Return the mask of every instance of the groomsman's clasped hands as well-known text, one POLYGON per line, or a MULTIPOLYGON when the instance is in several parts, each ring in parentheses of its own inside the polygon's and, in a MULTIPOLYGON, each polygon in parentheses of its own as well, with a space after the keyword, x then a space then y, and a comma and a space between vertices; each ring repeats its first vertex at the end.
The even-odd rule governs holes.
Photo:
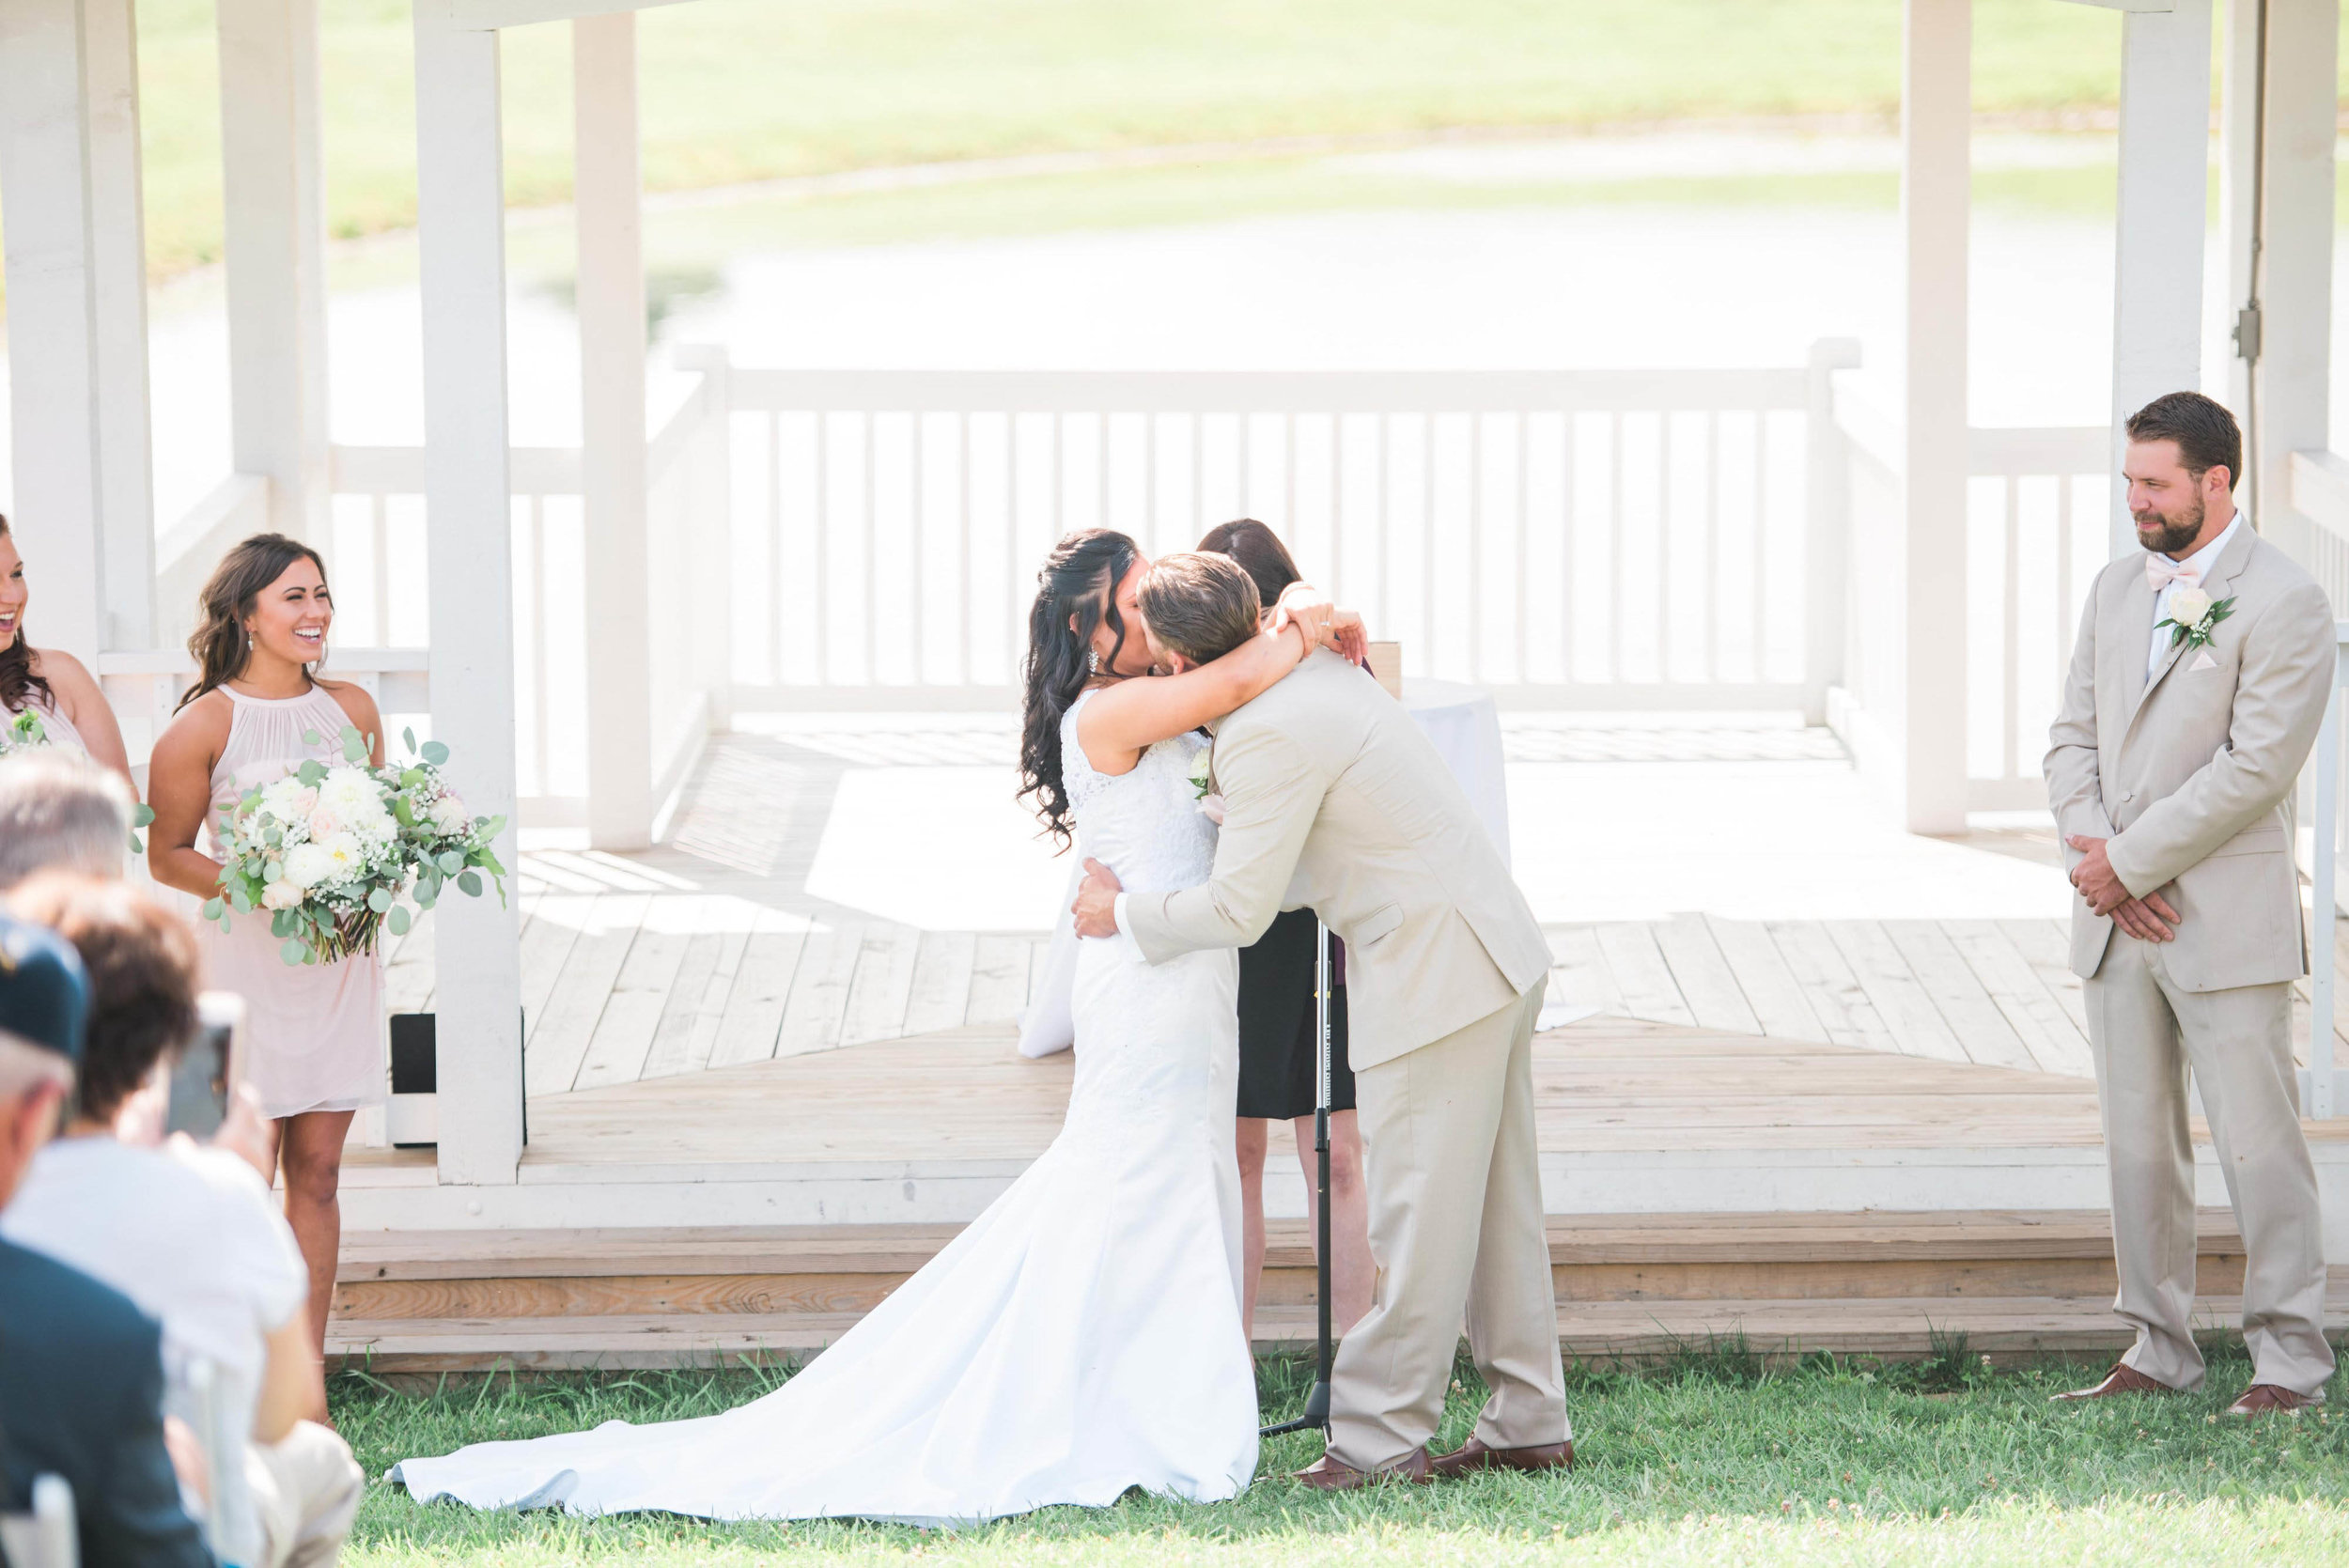
POLYGON ((2232 414, 2199 393, 2171 393, 2130 417, 2124 474, 2142 558, 2117 560, 2100 573, 2090 593, 2044 770, 2077 891, 2071 959, 2082 979, 2109 1161, 2120 1315, 2136 1328, 2136 1343, 2099 1384, 2057 1397, 2072 1402, 2195 1388, 2205 1373, 2190 1329, 2196 1285, 2196 1198, 2186 1086, 2190 1066, 2245 1245, 2243 1323, 2255 1374, 2231 1414, 2293 1411, 2321 1401, 2335 1360, 2322 1331, 2326 1273, 2314 1170, 2300 1125, 2290 1032, 2292 983, 2307 970, 2290 794, 2316 737, 2335 674, 2336 632, 2326 594, 2290 557, 2260 537, 2232 504, 2243 442, 2232 414))

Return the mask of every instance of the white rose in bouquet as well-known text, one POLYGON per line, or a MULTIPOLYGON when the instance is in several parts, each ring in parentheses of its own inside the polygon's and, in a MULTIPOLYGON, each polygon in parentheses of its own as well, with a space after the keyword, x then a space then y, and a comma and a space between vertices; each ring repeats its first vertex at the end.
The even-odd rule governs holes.
POLYGON ((304 891, 288 879, 282 878, 265 884, 260 901, 263 908, 272 911, 296 908, 303 901, 304 891))
POLYGON ((348 881, 365 869, 366 856, 356 836, 348 831, 332 834, 313 846, 325 855, 328 870, 322 880, 332 883, 348 881))
POLYGON ((444 833, 461 832, 471 821, 462 800, 453 792, 438 798, 431 809, 431 819, 434 826, 444 833))
POLYGON ((365 769, 353 767, 340 767, 330 770, 318 790, 319 807, 332 813, 345 824, 355 828, 387 815, 382 788, 365 769))
POLYGON ((312 842, 295 846, 284 857, 284 881, 299 891, 304 892, 330 878, 334 862, 322 846, 312 842))
POLYGON ((2210 609, 2211 601, 2207 593, 2196 586, 2181 585, 2172 592, 2168 618, 2180 627, 2190 629, 2198 625, 2210 609))
POLYGON ((264 786, 261 792, 261 808, 269 815, 287 824, 304 821, 318 806, 317 792, 303 784, 298 777, 289 774, 264 786))

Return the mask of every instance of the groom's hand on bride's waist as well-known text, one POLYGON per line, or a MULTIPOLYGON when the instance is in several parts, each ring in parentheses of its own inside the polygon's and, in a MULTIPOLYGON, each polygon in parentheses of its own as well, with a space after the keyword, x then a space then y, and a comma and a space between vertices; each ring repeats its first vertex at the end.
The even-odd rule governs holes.
POLYGON ((1075 931, 1080 938, 1106 938, 1118 934, 1117 901, 1123 890, 1116 877, 1098 861, 1088 858, 1085 862, 1087 874, 1081 885, 1078 897, 1073 907, 1075 931))

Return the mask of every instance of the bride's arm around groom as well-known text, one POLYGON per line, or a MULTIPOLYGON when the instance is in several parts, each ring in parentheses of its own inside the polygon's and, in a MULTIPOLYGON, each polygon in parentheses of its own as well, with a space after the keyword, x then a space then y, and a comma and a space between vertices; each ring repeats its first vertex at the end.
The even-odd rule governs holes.
MULTIPOLYGON (((1346 942, 1351 1043, 1367 1169, 1377 1300, 1341 1345, 1334 1374, 1330 1454, 1304 1479, 1343 1487, 1378 1471, 1420 1474, 1442 1406, 1462 1320, 1492 1394, 1469 1449, 1435 1468, 1561 1464, 1570 1457, 1532 1099, 1531 1039, 1549 957, 1546 939, 1459 785, 1406 712, 1366 675, 1332 654, 1315 653, 1284 679, 1215 725, 1210 782, 1224 799, 1224 822, 1209 882, 1175 892, 1121 893, 1104 871, 1090 876, 1078 904, 1078 931, 1097 937, 1123 927, 1153 963, 1193 950, 1253 942, 1282 908, 1312 906, 1346 942)), ((1155 643, 1189 664, 1220 655, 1198 629, 1214 625, 1224 575, 1179 554, 1160 559, 1144 577, 1138 598, 1155 643)))

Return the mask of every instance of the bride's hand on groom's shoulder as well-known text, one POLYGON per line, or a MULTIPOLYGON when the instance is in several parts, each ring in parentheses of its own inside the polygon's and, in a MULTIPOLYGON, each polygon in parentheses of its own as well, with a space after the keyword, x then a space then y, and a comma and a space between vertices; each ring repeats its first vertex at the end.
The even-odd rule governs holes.
POLYGON ((1271 629, 1276 634, 1294 623, 1300 629, 1309 648, 1315 645, 1330 647, 1359 666, 1366 661, 1368 642, 1365 626, 1358 613, 1336 606, 1326 593, 1301 581, 1286 587, 1273 609, 1271 629))

